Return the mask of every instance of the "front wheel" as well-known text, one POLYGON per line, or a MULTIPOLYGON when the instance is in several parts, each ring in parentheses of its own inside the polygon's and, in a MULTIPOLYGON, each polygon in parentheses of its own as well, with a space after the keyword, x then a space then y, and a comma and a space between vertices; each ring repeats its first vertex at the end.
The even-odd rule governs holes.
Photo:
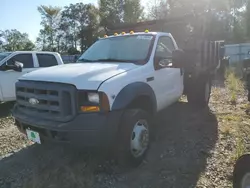
POLYGON ((233 188, 249 188, 250 186, 250 155, 248 154, 241 156, 236 162, 235 167, 234 165, 233 178, 233 188))
POLYGON ((149 148, 150 140, 150 119, 151 119, 148 113, 140 109, 129 109, 124 112, 124 113, 120 127, 119 136, 119 146, 118 144, 119 160, 120 164, 124 165, 129 166, 135 167, 141 164, 149 148))

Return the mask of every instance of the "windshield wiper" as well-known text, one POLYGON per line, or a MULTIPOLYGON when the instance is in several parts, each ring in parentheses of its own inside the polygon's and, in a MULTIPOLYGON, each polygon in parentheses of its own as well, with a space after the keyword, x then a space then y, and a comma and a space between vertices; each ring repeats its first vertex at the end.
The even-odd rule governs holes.
POLYGON ((106 58, 108 59, 98 59, 94 60, 84 59, 78 59, 77 62, 123 62, 128 63, 132 63, 135 61, 125 60, 116 59, 110 58, 106 58))
POLYGON ((78 59, 77 62, 94 62, 96 61, 85 59, 78 59))
POLYGON ((98 59, 94 61, 99 62, 125 62, 130 63, 132 62, 128 60, 124 60, 109 58, 105 59, 98 59))

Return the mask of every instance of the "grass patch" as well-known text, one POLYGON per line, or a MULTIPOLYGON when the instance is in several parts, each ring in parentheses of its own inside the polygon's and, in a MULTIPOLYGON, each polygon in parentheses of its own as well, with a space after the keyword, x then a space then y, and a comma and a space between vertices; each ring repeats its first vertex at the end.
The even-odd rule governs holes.
POLYGON ((232 105, 236 105, 237 103, 237 99, 235 91, 232 91, 231 94, 230 101, 232 105))
POLYGON ((240 79, 236 74, 233 69, 229 68, 230 69, 227 69, 225 74, 226 80, 226 87, 228 88, 230 97, 230 102, 232 105, 236 105, 237 103, 237 101, 238 95, 244 92, 244 85, 240 79))
POLYGON ((229 90, 234 91, 238 90, 237 89, 237 79, 234 73, 235 72, 230 72, 230 74, 229 72, 226 80, 228 85, 229 90))
MULTIPOLYGON (((247 117, 245 113, 239 112, 241 113, 235 113, 235 111, 230 112, 232 113, 218 115, 218 118, 222 121, 224 125, 221 128, 221 133, 225 136, 229 136, 227 135, 233 136, 235 141, 236 139, 235 147, 231 156, 233 164, 240 156, 241 156, 245 154, 247 150, 246 144, 244 139, 247 138, 248 133, 250 133, 250 129, 243 122, 249 118, 250 117, 247 117)), ((242 80, 240 79, 241 75, 237 71, 235 67, 234 68, 230 68, 226 70, 225 76, 226 78, 225 85, 229 92, 228 94, 229 99, 229 103, 236 106, 238 98, 243 96, 245 92, 244 84, 242 80)), ((247 109, 250 107, 248 103, 243 103, 245 104, 239 104, 238 108, 242 110, 247 109)), ((231 109, 237 111, 237 109, 235 108, 231 109)))
POLYGON ((231 113, 228 113, 224 114, 217 114, 217 118, 221 121, 228 122, 233 122, 231 121, 236 122, 240 122, 242 119, 241 115, 231 113))
POLYGON ((221 127, 221 132, 223 136, 227 136, 226 137, 231 135, 232 128, 230 126, 226 126, 222 128, 221 127))
POLYGON ((240 108, 244 110, 250 110, 250 104, 248 103, 243 103, 245 104, 241 104, 240 108))
POLYGON ((243 66, 242 62, 236 62, 231 64, 230 63, 230 68, 229 69, 235 73, 237 77, 241 77, 240 78, 243 76, 243 66))
POLYGON ((230 114, 227 115, 222 118, 226 121, 233 121, 237 122, 241 121, 241 117, 236 115, 230 114))
POLYGON ((246 147, 244 141, 241 137, 242 136, 239 136, 236 141, 236 146, 233 157, 232 158, 233 162, 234 162, 240 157, 246 153, 246 147))
POLYGON ((229 136, 237 135, 239 131, 239 124, 241 123, 242 119, 241 115, 235 114, 218 114, 217 117, 220 122, 222 122, 221 126, 220 127, 220 131, 222 135, 226 137, 229 136))

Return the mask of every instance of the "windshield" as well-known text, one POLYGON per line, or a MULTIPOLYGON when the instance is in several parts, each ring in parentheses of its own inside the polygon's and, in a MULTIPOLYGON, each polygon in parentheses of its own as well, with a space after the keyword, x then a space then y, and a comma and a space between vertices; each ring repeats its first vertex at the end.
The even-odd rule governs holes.
POLYGON ((10 55, 12 53, 8 53, 7 52, 3 53, 0 53, 0 61, 4 59, 6 57, 10 55))
POLYGON ((129 36, 113 37, 112 37, 100 40, 95 43, 86 51, 84 53, 79 59, 77 62, 95 62, 108 61, 113 62, 111 61, 126 62, 133 62, 138 63, 147 59, 148 55, 150 52, 150 47, 152 43, 154 38, 153 35, 127 35, 129 36))

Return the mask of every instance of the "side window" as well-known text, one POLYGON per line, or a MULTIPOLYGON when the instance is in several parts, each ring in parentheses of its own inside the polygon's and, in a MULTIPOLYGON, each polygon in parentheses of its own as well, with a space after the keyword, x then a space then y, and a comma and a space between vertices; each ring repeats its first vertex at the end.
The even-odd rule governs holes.
POLYGON ((171 57, 172 55, 172 53, 175 48, 175 47, 171 38, 169 37, 160 37, 157 44, 155 56, 158 57, 162 58, 171 57))
POLYGON ((49 67, 58 65, 57 61, 54 55, 50 54, 37 54, 37 56, 40 68, 41 67, 49 67))
POLYGON ((23 68, 34 68, 33 59, 32 54, 19 54, 14 56, 6 62, 8 63, 6 64, 10 65, 14 65, 15 61, 17 61, 23 63, 23 68))

